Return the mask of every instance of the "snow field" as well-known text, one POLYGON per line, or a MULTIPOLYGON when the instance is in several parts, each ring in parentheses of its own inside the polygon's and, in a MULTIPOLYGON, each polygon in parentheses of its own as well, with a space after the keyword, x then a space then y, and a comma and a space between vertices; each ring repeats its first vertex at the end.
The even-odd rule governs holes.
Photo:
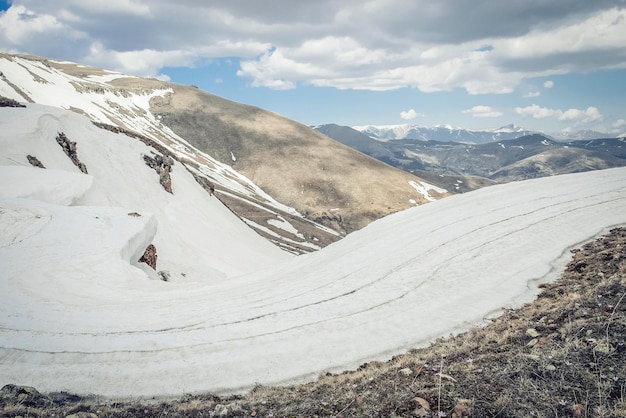
POLYGON ((353 368, 366 361, 383 359, 478 323, 502 309, 531 301, 539 282, 555 279, 571 255, 567 251, 615 226, 626 224, 626 169, 605 170, 494 186, 440 200, 384 218, 315 253, 293 258, 265 241, 203 190, 178 163, 172 173, 174 195, 162 191, 157 175, 140 158, 151 150, 137 141, 96 128, 77 115, 33 105, 29 110, 0 111, 0 230, 4 232, 0 248, 0 382, 32 385, 43 391, 66 391, 119 398, 173 395, 196 391, 237 392, 261 384, 294 382, 315 378, 319 373, 353 368), (160 264, 173 274, 173 282, 154 281, 134 260, 148 242, 156 243, 160 264), (59 130, 78 143, 78 155, 88 168, 89 176, 79 173, 53 140, 59 130), (26 153, 36 154, 49 170, 27 167, 26 153), (49 185, 57 190, 52 197, 46 193, 49 185))

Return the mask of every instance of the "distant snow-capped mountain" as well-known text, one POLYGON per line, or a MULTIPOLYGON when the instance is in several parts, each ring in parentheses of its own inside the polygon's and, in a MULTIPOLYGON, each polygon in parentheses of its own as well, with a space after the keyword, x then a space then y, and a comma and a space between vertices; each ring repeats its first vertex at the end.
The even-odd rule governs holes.
POLYGON ((477 144, 503 140, 513 139, 534 133, 535 132, 513 125, 508 125, 495 129, 473 130, 460 128, 448 125, 439 125, 431 127, 425 127, 417 125, 405 124, 401 125, 383 125, 379 126, 373 125, 357 126, 353 126, 353 129, 357 130, 377 140, 384 141, 399 139, 413 139, 426 141, 431 140, 442 142, 454 142, 473 143, 477 144))
MULTIPOLYGON (((441 174, 441 186, 449 190, 465 192, 485 185, 485 180, 501 182, 514 181, 552 175, 622 166, 626 165, 626 149, 623 138, 608 138, 559 141, 542 134, 523 135, 509 140, 500 139, 512 135, 519 135, 528 131, 513 125, 510 125, 491 131, 491 138, 499 139, 481 143, 470 143, 465 136, 464 142, 448 138, 446 141, 432 140, 435 136, 430 134, 427 141, 408 138, 398 139, 378 140, 352 128, 335 125, 325 125, 314 128, 344 144, 393 166, 417 173, 422 179, 433 173, 441 174), (473 176, 473 186, 469 186, 470 182, 457 176, 473 176), (478 182, 476 177, 484 179, 478 182)), ((433 129, 429 134, 438 132, 433 129)), ((444 132, 440 127, 439 133, 444 132)))
POLYGON ((554 139, 559 141, 576 140, 591 140, 607 138, 619 137, 623 137, 625 134, 618 135, 610 134, 596 131, 592 130, 580 130, 578 131, 550 132, 550 136, 554 139))
POLYGON ((467 129, 446 125, 438 125, 431 127, 426 127, 410 124, 403 124, 399 125, 371 125, 353 126, 352 128, 365 134, 374 139, 381 141, 386 141, 400 139, 413 139, 426 141, 431 140, 442 142, 456 142, 478 144, 514 139, 527 135, 540 134, 546 137, 560 141, 567 140, 592 139, 606 138, 615 136, 605 133, 587 130, 568 132, 544 132, 531 130, 511 124, 496 128, 474 129, 467 129))

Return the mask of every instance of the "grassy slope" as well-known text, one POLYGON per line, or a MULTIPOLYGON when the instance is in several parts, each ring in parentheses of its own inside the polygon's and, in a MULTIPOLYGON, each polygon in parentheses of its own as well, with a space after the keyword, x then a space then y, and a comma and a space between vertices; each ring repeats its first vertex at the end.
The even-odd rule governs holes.
POLYGON ((151 108, 164 124, 198 148, 245 175, 279 201, 295 208, 309 218, 344 232, 351 232, 361 228, 376 219, 412 206, 411 199, 421 203, 427 202, 408 182, 421 180, 409 173, 392 167, 341 144, 306 126, 262 109, 229 101, 191 87, 172 85, 175 93, 165 98, 156 98, 151 101, 151 108))
POLYGON ((573 259, 557 283, 545 285, 536 301, 517 310, 508 311, 488 324, 457 336, 438 340, 428 347, 414 350, 385 362, 373 362, 363 365, 357 370, 335 375, 326 375, 309 384, 286 387, 258 387, 246 395, 220 398, 212 395, 190 395, 168 402, 107 403, 97 399, 81 399, 64 394, 41 395, 35 392, 0 398, 0 416, 62 416, 80 412, 101 417, 202 417, 214 416, 235 417, 281 417, 285 416, 310 417, 444 416, 453 417, 626 417, 626 229, 613 229, 611 233, 573 252, 573 259))

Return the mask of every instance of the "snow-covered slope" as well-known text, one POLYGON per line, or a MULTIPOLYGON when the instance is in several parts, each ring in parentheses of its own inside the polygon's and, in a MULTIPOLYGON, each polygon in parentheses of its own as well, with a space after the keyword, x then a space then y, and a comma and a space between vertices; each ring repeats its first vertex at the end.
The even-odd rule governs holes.
MULTIPOLYGON (((159 156, 158 151, 136 139, 99 128, 86 118, 75 113, 52 107, 30 104, 25 108, 0 108, 0 193, 5 196, 41 201, 59 206, 42 209, 53 224, 75 220, 71 230, 78 235, 82 227, 89 234, 103 228, 107 236, 113 236, 130 225, 139 225, 141 238, 125 254, 126 261, 136 262, 151 241, 156 246, 158 259, 157 270, 166 272, 172 280, 199 281, 212 281, 259 269, 289 258, 288 254, 273 245, 252 230, 217 199, 202 188, 183 164, 175 160, 170 173, 173 192, 169 193, 161 186, 158 174, 145 163, 144 156, 159 156), (76 143, 76 152, 79 159, 86 167, 89 174, 83 174, 70 160, 55 139, 62 132, 68 140, 76 143), (123 208, 125 217, 133 220, 120 223, 109 215, 110 207, 123 208), (92 217, 100 216, 100 221, 81 224, 82 220, 87 221, 90 217, 83 218, 78 207, 89 206, 92 217), (28 162, 27 156, 36 157, 46 169, 34 167, 28 162), (109 222, 114 229, 105 231, 109 222), (134 212, 142 216, 125 215, 134 212)), ((75 236, 67 236, 56 246, 65 247, 74 245, 75 236)), ((19 208, 21 204, 33 210, 34 203, 28 201, 20 203, 12 199, 10 207, 19 208)), ((97 247, 103 238, 95 233, 89 248, 97 247)), ((127 241, 127 234, 122 234, 121 242, 127 241)), ((2 224, 10 224, 10 219, 2 224)))
MULTIPOLYGON (((83 114, 94 121, 138 134, 164 148, 176 159, 195 170, 197 174, 215 185, 215 195, 260 234, 287 251, 302 253, 319 249, 378 218, 429 201, 411 187, 410 182, 421 181, 415 175, 382 163, 342 145, 301 124, 262 109, 229 101, 210 94, 195 87, 132 76, 74 63, 32 56, 0 53, 0 95, 17 101, 49 105, 83 114)), ((431 190, 428 198, 439 198, 448 196, 431 190)))
POLYGON ((198 391, 232 392, 262 384, 310 379, 324 371, 345 369, 373 359, 381 359, 476 323, 496 311, 532 299, 537 282, 553 279, 568 259, 568 250, 611 227, 626 224, 626 168, 552 177, 495 186, 429 203, 384 218, 315 253, 294 258, 263 241, 197 184, 182 164, 174 163, 172 174, 173 195, 164 191, 155 172, 141 159, 155 150, 134 139, 97 128, 87 120, 68 112, 31 105, 26 109, 1 109, 0 210, 0 383, 28 384, 44 391, 68 391, 118 397, 173 395, 198 391), (161 265, 178 279, 167 282, 149 279, 148 269, 135 260, 149 242, 156 244, 161 265), (58 130, 77 143, 77 154, 90 173, 82 175, 49 134, 58 130), (47 169, 29 167, 24 153, 37 157, 47 169))
MULTIPOLYGON (((339 239, 339 233, 306 219, 295 209, 279 202, 249 179, 228 165, 220 162, 194 147, 161 122, 151 109, 150 103, 157 98, 165 102, 173 90, 171 85, 152 79, 145 79, 68 62, 50 61, 39 57, 10 55, 0 53, 0 95, 21 102, 36 103, 73 111, 86 116, 91 120, 107 126, 120 128, 132 134, 140 134, 145 141, 152 141, 196 174, 214 185, 219 199, 237 202, 228 207, 248 221, 248 225, 282 248, 297 253, 312 251, 321 248, 320 243, 339 239), (283 219, 288 228, 282 228, 266 221, 283 219), (256 222, 249 218, 250 213, 256 222)), ((50 127, 42 126, 44 130, 50 127)))

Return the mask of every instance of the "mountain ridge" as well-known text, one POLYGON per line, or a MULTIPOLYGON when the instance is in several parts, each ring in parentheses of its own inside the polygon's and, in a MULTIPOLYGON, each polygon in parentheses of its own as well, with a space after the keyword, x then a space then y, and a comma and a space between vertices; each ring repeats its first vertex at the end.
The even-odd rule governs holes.
MULTIPOLYGON (((95 121, 146 137, 201 168, 197 175, 214 184, 216 195, 232 210, 248 221, 249 225, 275 243, 299 253, 322 247, 382 216, 429 201, 411 186, 411 182, 422 181, 414 175, 395 169, 363 155, 298 123, 261 109, 228 101, 193 87, 152 79, 146 79, 79 64, 25 55, 0 54, 0 95, 15 100, 64 108, 86 116, 95 121), (277 215, 299 226, 301 237, 286 245, 283 239, 294 240, 293 234, 285 235, 284 229, 276 227, 277 215), (310 148, 311 144, 317 144, 316 150, 310 148)), ((434 197, 447 195, 433 192, 434 197)))
MULTIPOLYGON (((396 167, 412 172, 455 192, 464 192, 496 182, 516 181, 545 176, 623 166, 626 165, 626 141, 622 138, 613 138, 590 140, 558 141, 536 133, 520 136, 506 140, 493 141, 476 144, 465 142, 412 139, 410 138, 379 141, 355 129, 330 124, 316 127, 320 131, 360 151, 396 167), (442 175, 438 179, 434 174, 442 175)), ((523 132, 518 129, 515 135, 523 132)))

